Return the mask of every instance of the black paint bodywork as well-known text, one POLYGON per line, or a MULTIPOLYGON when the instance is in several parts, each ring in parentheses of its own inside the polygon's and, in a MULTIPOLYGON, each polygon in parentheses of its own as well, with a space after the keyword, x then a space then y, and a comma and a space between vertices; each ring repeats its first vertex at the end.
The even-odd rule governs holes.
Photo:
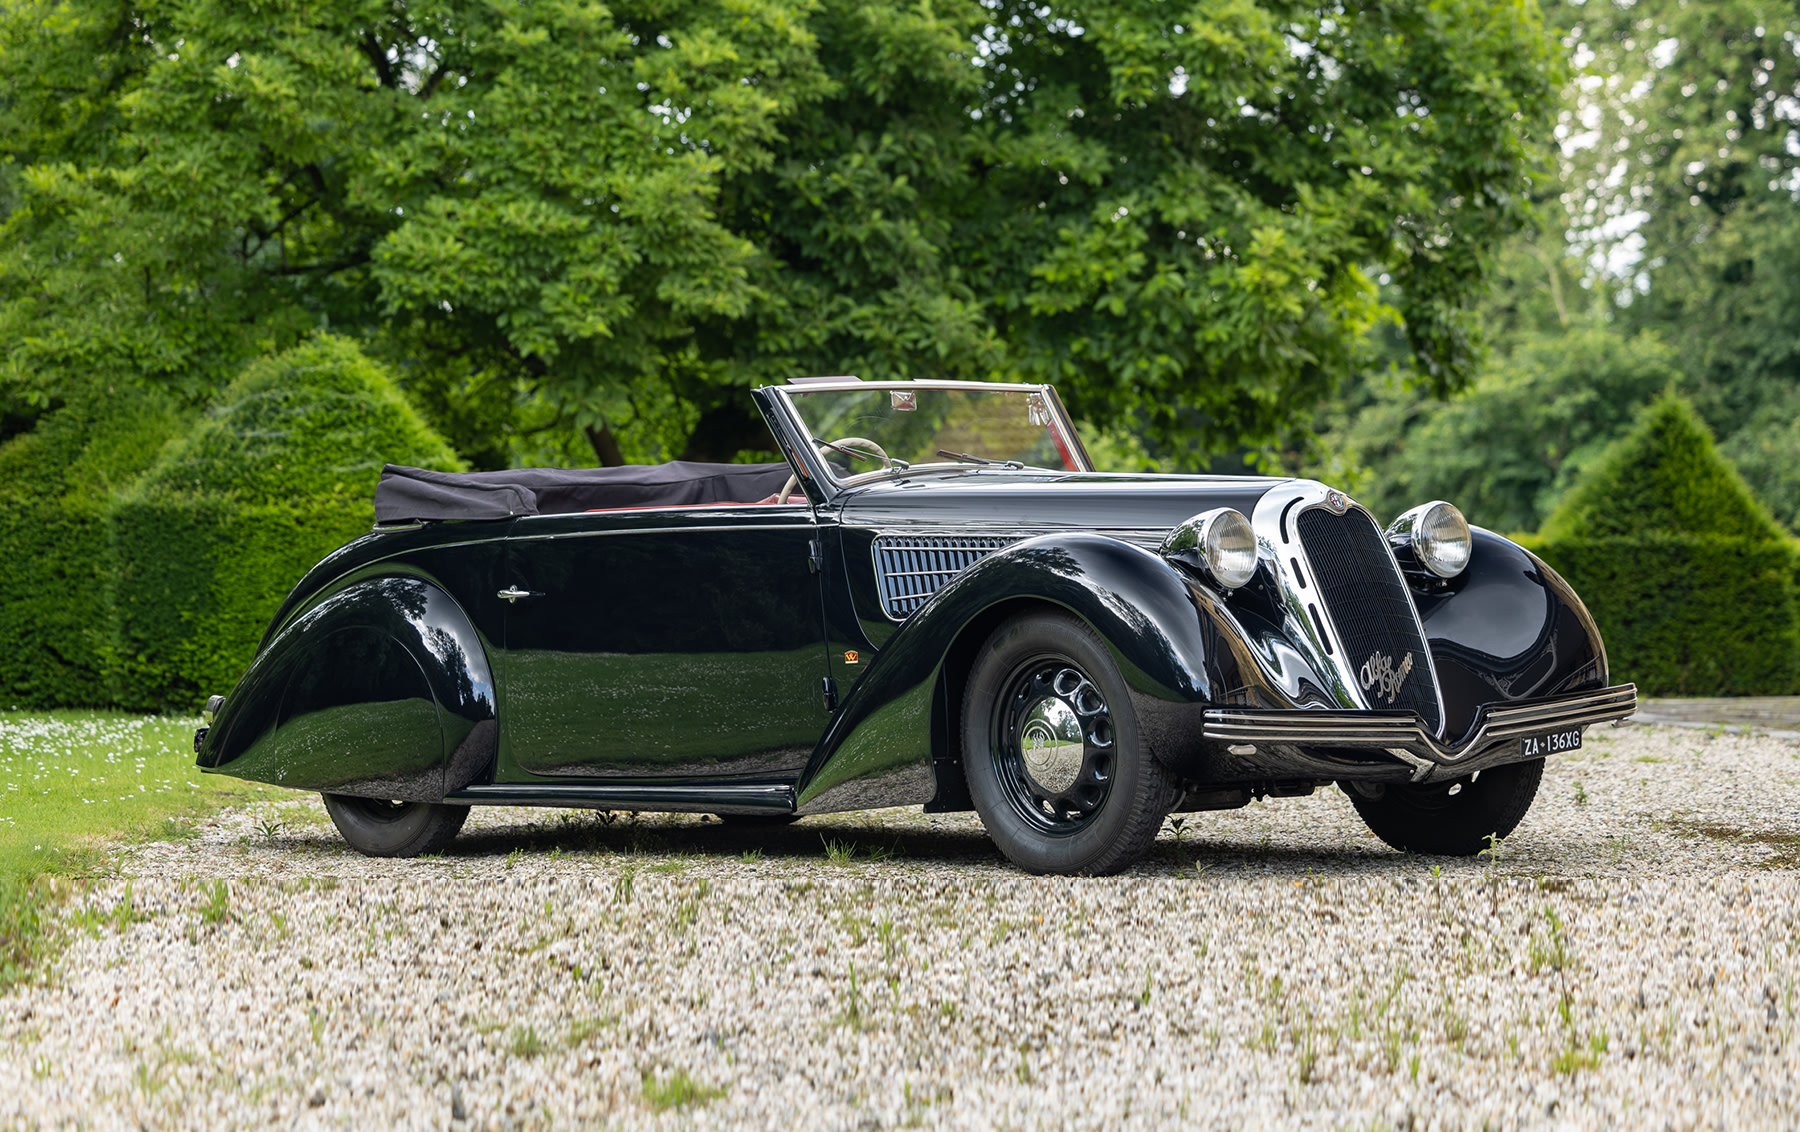
MULTIPOLYGON (((307 574, 278 612, 255 658, 198 746, 202 768, 298 788, 385 798, 732 812, 816 812, 906 804, 966 809, 958 739, 963 679, 975 650, 1006 617, 1037 606, 1069 610, 1100 632, 1129 685, 1145 743, 1189 788, 1189 808, 1237 803, 1258 792, 1295 793, 1332 778, 1406 781, 1413 768, 1374 750, 1240 753, 1201 734, 1207 709, 1328 707, 1324 680, 1290 638, 1268 572, 1230 595, 1156 553, 1170 527, 1217 506, 1251 513, 1265 493, 1289 481, 1255 477, 1141 476, 976 468, 886 479, 834 492, 764 390, 759 401, 802 476, 807 504, 688 507, 432 523, 378 530, 338 550, 307 574), (887 616, 877 591, 873 543, 882 534, 999 532, 1016 541, 963 571, 902 622, 887 616)), ((1478 529, 1469 569, 1445 583, 1402 558, 1443 690, 1446 741, 1455 742, 1486 706, 1606 686, 1601 638, 1578 598, 1547 566, 1511 541, 1478 529)))

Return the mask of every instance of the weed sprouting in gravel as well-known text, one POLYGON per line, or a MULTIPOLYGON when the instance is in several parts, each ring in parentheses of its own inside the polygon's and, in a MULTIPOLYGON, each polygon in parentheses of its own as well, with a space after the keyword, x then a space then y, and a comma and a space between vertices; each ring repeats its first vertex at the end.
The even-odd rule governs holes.
POLYGON ((848 981, 841 997, 842 1007, 835 1020, 839 1025, 855 1030, 862 1030, 869 1020, 866 1000, 860 988, 856 968, 853 962, 848 969, 848 981))
POLYGON ((740 853, 737 859, 740 864, 753 865, 761 862, 764 854, 762 848, 754 848, 740 853))
POLYGON ((572 1049, 585 1044, 603 1031, 616 1025, 619 1019, 616 1013, 602 1016, 589 1016, 574 1019, 569 1023, 565 1037, 565 1045, 572 1049))
POLYGON ((1546 906, 1543 911, 1547 927, 1542 933, 1534 932, 1529 942, 1528 968, 1534 976, 1546 968, 1561 973, 1571 962, 1563 925, 1554 908, 1546 906))
POLYGON ((1311 1004, 1304 1001, 1301 1006, 1301 1025, 1296 1037, 1296 1079, 1302 1086, 1313 1082, 1317 1061, 1317 1031, 1311 1004))
POLYGON ((1456 1008, 1456 1001, 1447 991, 1442 1000, 1441 1011, 1443 1032, 1447 1041, 1460 1052, 1469 1033, 1469 1019, 1467 1015, 1456 1008))
POLYGON ((281 833, 285 824, 279 816, 271 814, 259 817, 253 822, 253 827, 259 839, 266 843, 273 843, 281 833))
POLYGON ((659 1112, 706 1104, 725 1096, 725 1089, 703 1083, 690 1076, 686 1070, 678 1068, 663 1078, 646 1069, 642 1076, 643 1099, 651 1108, 659 1112))
POLYGON ((613 884, 613 903, 618 904, 626 904, 632 901, 634 893, 634 882, 636 867, 632 865, 627 865, 621 871, 613 884))
POLYGON ((217 926, 225 922, 229 915, 230 890, 227 880, 221 879, 202 889, 205 895, 199 911, 202 922, 209 926, 217 926))
POLYGON ((506 1048, 513 1056, 528 1059, 535 1058, 545 1053, 549 1045, 538 1033, 535 1028, 528 1025, 517 1025, 510 1030, 506 1048))
POLYGON ((897 947, 893 919, 889 916, 884 916, 876 925, 876 934, 882 945, 884 963, 891 968, 894 964, 897 954, 897 947))
POLYGON ((1579 779, 1574 784, 1573 802, 1578 807, 1587 807, 1589 799, 1583 784, 1579 779))
POLYGON ((183 841, 195 839, 199 836, 199 830, 195 822, 185 817, 173 816, 162 819, 154 834, 155 839, 165 841, 183 841))

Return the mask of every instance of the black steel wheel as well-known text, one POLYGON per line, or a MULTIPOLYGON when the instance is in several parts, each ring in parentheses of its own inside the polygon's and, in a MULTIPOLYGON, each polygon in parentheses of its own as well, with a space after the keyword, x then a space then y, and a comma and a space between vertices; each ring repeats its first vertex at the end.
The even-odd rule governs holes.
POLYGON ((978 651, 965 689, 962 724, 964 767, 972 801, 991 838, 1008 858, 1027 872, 1096 875, 1115 873, 1131 865, 1150 847, 1176 795, 1165 772, 1140 747, 1135 713, 1125 684, 1101 638, 1083 622, 1067 614, 1044 612, 1017 617, 1001 625, 978 651))
POLYGON ((1346 790, 1367 827, 1387 844, 1399 850, 1427 854, 1472 856, 1489 847, 1489 837, 1504 838, 1514 831, 1532 804, 1543 774, 1543 759, 1500 766, 1448 782, 1425 785, 1388 785, 1378 790, 1359 783, 1346 790))
POLYGON ((400 802, 330 794, 323 794, 324 803, 339 833, 350 846, 365 855, 375 857, 410 857, 441 852, 453 841, 467 819, 470 807, 416 802, 400 802))

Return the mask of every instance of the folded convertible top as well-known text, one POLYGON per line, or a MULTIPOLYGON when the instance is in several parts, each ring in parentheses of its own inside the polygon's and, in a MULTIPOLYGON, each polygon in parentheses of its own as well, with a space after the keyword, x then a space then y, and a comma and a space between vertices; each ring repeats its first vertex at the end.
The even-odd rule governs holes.
POLYGON ((448 473, 391 464, 385 466, 374 497, 378 523, 450 519, 494 519, 520 516, 575 513, 600 509, 673 506, 731 502, 754 503, 776 494, 791 471, 786 463, 744 465, 675 461, 662 464, 583 469, 532 468, 476 473, 448 473))

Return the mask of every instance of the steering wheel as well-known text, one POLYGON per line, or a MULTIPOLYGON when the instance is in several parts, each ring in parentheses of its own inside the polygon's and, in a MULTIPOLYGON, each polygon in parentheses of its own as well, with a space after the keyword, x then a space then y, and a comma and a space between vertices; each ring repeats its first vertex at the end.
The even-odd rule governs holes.
MULTIPOLYGON (((869 439, 860 437, 846 437, 832 442, 820 442, 819 451, 821 458, 825 458, 825 449, 831 449, 858 458, 867 458, 870 452, 880 458, 885 468, 893 468, 893 460, 880 445, 869 439), (864 451, 856 451, 859 446, 864 451)), ((799 485, 799 475, 791 474, 776 497, 776 503, 785 503, 790 495, 799 485)))

